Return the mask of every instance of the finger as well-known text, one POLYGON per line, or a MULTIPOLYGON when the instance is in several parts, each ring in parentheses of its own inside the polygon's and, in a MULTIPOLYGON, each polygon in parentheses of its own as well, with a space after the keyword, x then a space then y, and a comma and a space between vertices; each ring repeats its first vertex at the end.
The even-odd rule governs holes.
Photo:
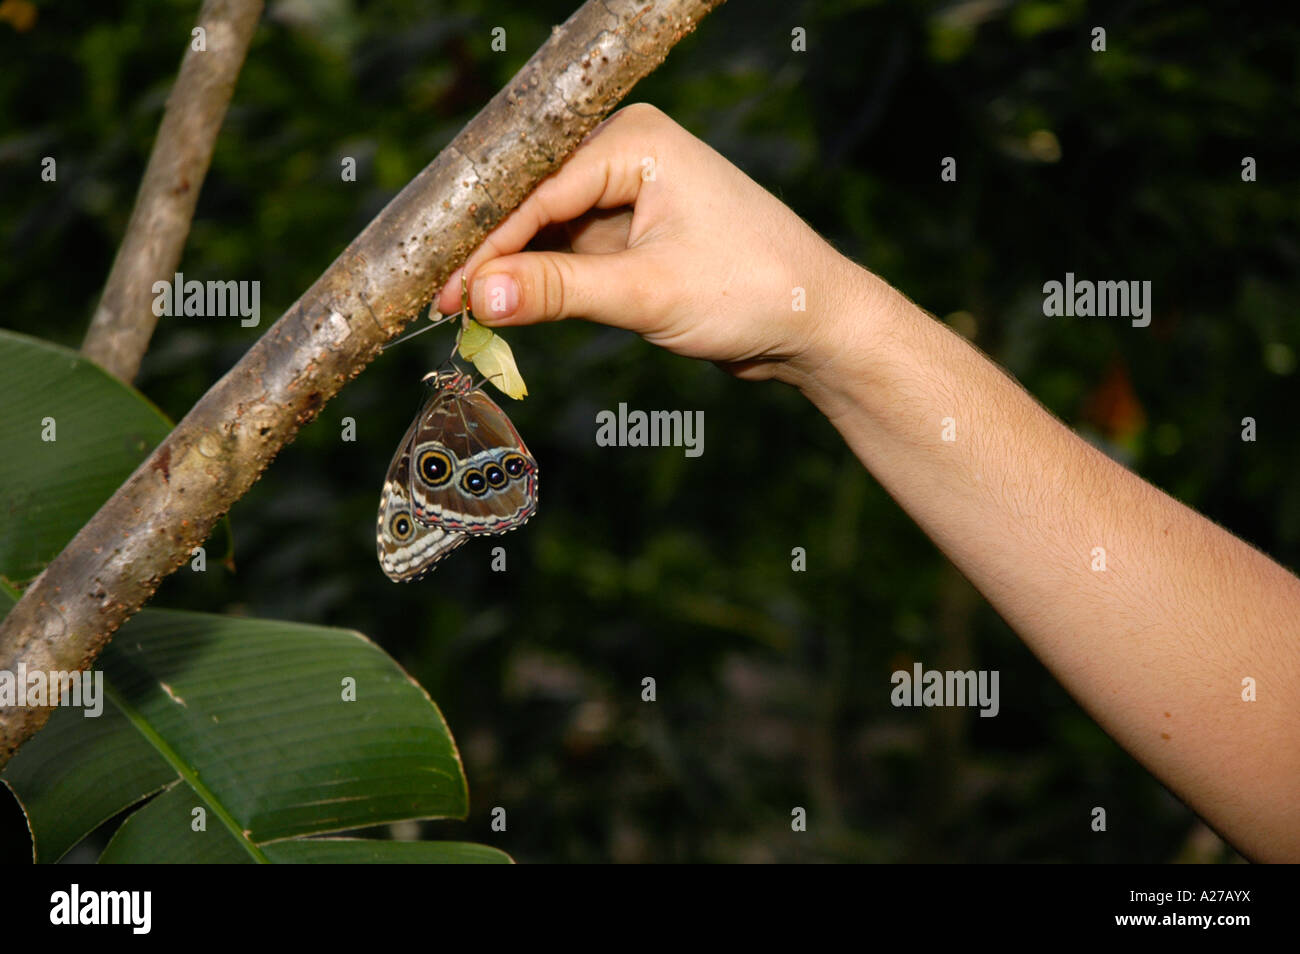
POLYGON ((546 180, 484 240, 462 269, 453 275, 439 298, 439 309, 445 313, 459 309, 461 274, 473 276, 482 264, 493 259, 520 251, 542 229, 551 224, 564 222, 580 216, 593 208, 617 207, 635 201, 640 176, 625 176, 616 166, 616 158, 604 154, 589 158, 580 152, 554 176, 546 180))
POLYGON ((476 273, 471 288, 471 306, 476 317, 486 325, 516 325, 578 317, 639 332, 652 323, 660 282, 656 281, 653 261, 637 249, 613 254, 582 254, 547 252, 524 252, 491 260, 476 273))
POLYGON ((456 312, 460 306, 460 285, 462 273, 472 276, 485 261, 522 250, 539 230, 551 224, 569 221, 593 209, 611 209, 635 204, 641 185, 641 158, 644 151, 645 123, 637 119, 643 112, 631 113, 631 121, 611 122, 601 133, 588 141, 555 173, 547 179, 489 235, 461 269, 454 274, 440 293, 437 306, 444 313, 456 312))

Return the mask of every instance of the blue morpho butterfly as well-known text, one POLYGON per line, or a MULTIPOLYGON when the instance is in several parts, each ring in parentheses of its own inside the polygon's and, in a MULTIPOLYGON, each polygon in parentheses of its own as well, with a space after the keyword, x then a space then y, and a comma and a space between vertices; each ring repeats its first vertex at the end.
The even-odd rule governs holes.
POLYGON ((536 511, 538 495, 538 465, 504 411, 465 372, 455 369, 431 372, 422 379, 433 388, 401 442, 389 466, 381 496, 377 525, 377 553, 382 570, 394 581, 406 582, 422 577, 441 559, 474 536, 503 534, 523 525, 536 511))

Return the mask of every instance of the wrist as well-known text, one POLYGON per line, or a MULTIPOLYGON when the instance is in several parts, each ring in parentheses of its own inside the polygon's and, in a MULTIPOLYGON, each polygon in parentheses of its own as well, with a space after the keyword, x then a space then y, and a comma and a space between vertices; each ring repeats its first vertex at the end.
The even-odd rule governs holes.
POLYGON ((916 332, 907 326, 925 316, 903 295, 878 276, 835 252, 816 312, 810 310, 803 348, 786 361, 781 378, 799 390, 833 422, 851 405, 863 403, 862 389, 872 384, 887 385, 902 357, 896 353, 916 332))

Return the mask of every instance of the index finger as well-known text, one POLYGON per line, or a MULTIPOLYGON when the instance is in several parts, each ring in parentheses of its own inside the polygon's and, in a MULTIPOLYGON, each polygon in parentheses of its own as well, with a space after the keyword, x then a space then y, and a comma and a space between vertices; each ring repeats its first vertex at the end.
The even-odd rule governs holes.
POLYGON ((551 224, 572 220, 593 209, 609 209, 635 204, 642 183, 639 153, 645 151, 634 146, 639 138, 640 124, 628 121, 636 111, 629 107, 612 117, 575 151, 562 167, 546 179, 501 223, 490 233, 462 267, 452 275, 437 297, 436 308, 445 315, 460 309, 462 272, 470 276, 488 260, 521 251, 540 230, 551 224))

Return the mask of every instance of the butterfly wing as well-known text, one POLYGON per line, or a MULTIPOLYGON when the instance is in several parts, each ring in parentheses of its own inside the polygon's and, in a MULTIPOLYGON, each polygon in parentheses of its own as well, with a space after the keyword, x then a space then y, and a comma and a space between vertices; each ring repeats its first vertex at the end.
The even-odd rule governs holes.
POLYGON ((409 495, 409 464, 413 442, 420 420, 418 416, 402 440, 388 470, 381 496, 376 536, 378 557, 382 569, 393 581, 406 582, 420 578, 445 556, 468 540, 467 535, 437 526, 424 525, 414 515, 409 495))
POLYGON ((538 466, 506 414, 483 391, 437 388, 418 416, 410 452, 410 491, 412 508, 417 520, 452 531, 473 535, 505 533, 524 524, 537 509, 538 466))

